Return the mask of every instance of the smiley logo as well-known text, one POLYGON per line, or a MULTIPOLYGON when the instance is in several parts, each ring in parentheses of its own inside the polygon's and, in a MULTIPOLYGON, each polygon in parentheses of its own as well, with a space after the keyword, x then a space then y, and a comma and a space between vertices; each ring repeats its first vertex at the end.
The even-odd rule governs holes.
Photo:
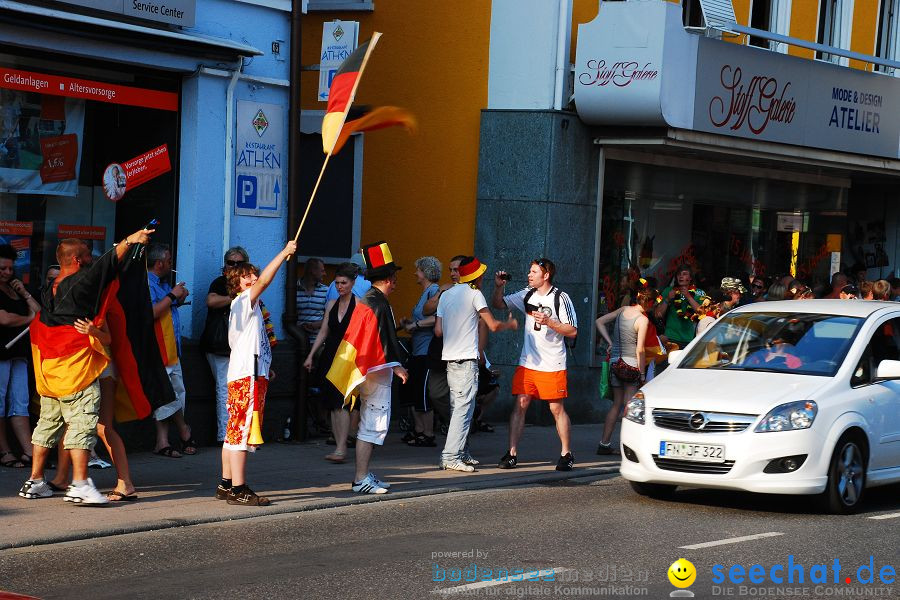
POLYGON ((684 558, 681 558, 671 564, 667 572, 670 583, 677 588, 686 588, 692 585, 695 581, 697 572, 693 564, 684 558))

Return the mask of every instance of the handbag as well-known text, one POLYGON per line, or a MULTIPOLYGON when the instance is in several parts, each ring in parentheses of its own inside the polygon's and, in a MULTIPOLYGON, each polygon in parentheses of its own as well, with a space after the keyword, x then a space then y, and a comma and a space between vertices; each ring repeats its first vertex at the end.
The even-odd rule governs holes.
POLYGON ((201 337, 201 343, 205 352, 221 356, 230 356, 230 347, 228 337, 229 311, 223 311, 221 315, 212 319, 204 330, 201 337))
POLYGON ((628 383, 633 383, 639 381, 641 376, 641 371, 636 367, 632 366, 627 363, 620 357, 610 366, 613 373, 621 382, 628 383))

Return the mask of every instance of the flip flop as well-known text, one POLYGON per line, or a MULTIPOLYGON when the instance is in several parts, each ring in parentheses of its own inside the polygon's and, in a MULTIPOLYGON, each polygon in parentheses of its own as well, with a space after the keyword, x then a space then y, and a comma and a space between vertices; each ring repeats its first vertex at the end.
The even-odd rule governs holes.
POLYGON ((175 458, 180 458, 183 456, 177 453, 177 450, 170 446, 167 446, 153 452, 156 454, 164 457, 175 458))
POLYGON ((134 501, 138 499, 138 495, 133 493, 134 494, 125 494, 116 490, 112 490, 106 494, 107 498, 112 502, 127 501, 134 501))
POLYGON ((23 468, 26 466, 24 462, 18 458, 11 452, 5 452, 0 455, 0 466, 11 468, 23 468), (3 460, 5 458, 9 456, 13 456, 11 459, 3 460))

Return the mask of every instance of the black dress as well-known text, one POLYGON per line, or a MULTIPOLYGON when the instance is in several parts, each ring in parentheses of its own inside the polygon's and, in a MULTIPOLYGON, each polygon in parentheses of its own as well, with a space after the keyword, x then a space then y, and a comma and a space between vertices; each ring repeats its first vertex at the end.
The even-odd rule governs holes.
POLYGON ((344 396, 326 377, 342 340, 345 334, 356 304, 356 299, 351 293, 349 305, 342 321, 338 319, 338 310, 339 298, 333 305, 328 316, 328 333, 317 361, 316 379, 319 383, 321 401, 328 410, 335 410, 341 408, 344 403, 344 396))

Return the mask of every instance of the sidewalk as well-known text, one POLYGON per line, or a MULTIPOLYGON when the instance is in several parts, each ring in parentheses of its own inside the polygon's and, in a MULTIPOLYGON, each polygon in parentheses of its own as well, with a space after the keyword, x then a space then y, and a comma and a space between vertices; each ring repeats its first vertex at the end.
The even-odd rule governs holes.
MULTIPOLYGON (((212 522, 459 491, 512 486, 618 472, 618 456, 597 456, 595 452, 601 425, 580 425, 572 427, 572 447, 577 467, 571 472, 554 471, 560 448, 555 428, 527 426, 519 448, 520 466, 513 470, 502 470, 495 466, 507 447, 507 430, 504 425, 492 433, 479 433, 471 437, 471 451, 482 463, 473 474, 437 470, 442 435, 437 437, 438 448, 414 448, 401 443, 399 431, 390 433, 384 447, 376 449, 371 469, 392 485, 390 493, 380 496, 353 494, 349 485, 354 473, 353 460, 335 466, 321 458, 332 449, 322 437, 303 444, 268 443, 248 458, 248 480, 254 490, 271 498, 273 504, 268 507, 238 507, 214 499, 213 494, 220 477, 220 447, 202 447, 197 455, 176 460, 142 452, 128 457, 140 499, 134 502, 119 502, 95 508, 64 503, 61 496, 26 501, 16 493, 28 475, 28 469, 0 469, 0 550, 5 549, 212 522)), ((89 474, 102 492, 115 486, 115 472, 112 468, 103 470, 91 469, 89 474)))

